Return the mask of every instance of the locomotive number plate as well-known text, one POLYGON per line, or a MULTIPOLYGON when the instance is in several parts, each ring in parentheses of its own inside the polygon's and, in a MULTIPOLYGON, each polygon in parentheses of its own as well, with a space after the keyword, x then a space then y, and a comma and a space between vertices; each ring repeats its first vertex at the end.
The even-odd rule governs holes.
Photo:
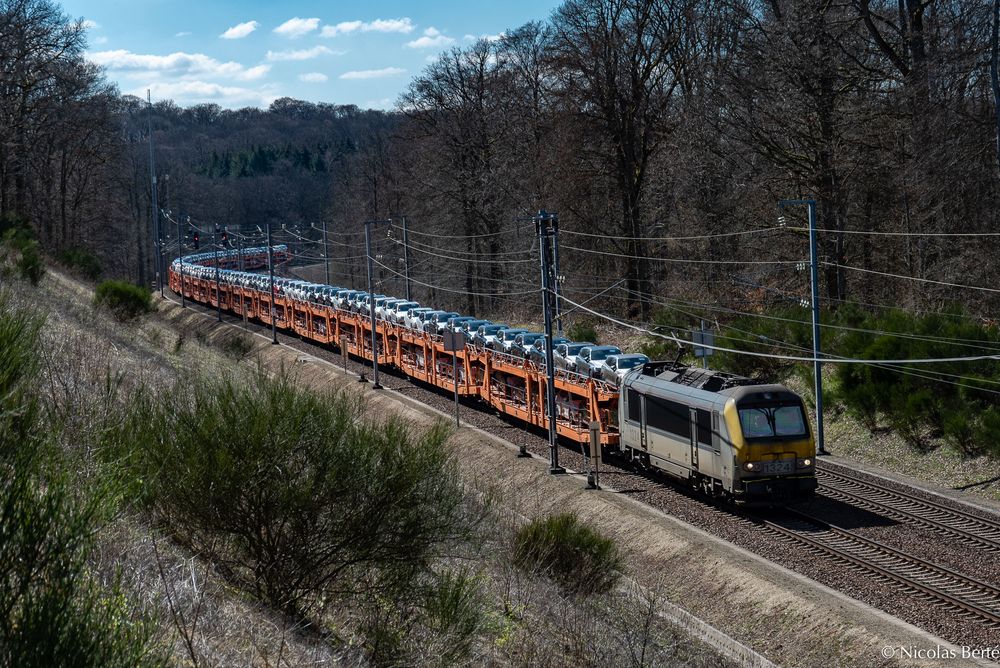
POLYGON ((794 460, 787 459, 785 460, 766 461, 760 463, 760 472, 766 474, 788 474, 793 472, 794 468, 794 460))

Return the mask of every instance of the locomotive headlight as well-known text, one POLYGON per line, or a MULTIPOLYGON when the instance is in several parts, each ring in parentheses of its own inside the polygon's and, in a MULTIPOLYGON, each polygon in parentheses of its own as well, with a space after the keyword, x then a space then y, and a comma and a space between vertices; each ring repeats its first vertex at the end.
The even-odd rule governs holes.
POLYGON ((807 468, 811 467, 815 462, 810 458, 797 459, 797 464, 799 468, 807 468))
POLYGON ((755 464, 752 462, 747 462, 742 466, 748 471, 753 471, 755 468, 755 464))

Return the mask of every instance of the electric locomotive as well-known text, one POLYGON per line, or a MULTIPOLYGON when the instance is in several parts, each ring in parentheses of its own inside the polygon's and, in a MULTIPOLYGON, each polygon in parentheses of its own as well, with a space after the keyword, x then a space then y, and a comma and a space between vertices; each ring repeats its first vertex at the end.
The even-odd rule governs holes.
POLYGON ((727 497, 740 504, 780 504, 808 496, 818 487, 815 471, 815 442, 801 398, 782 385, 764 383, 732 374, 667 362, 652 362, 623 378, 619 403, 620 448, 638 462, 680 479, 712 496, 727 497))

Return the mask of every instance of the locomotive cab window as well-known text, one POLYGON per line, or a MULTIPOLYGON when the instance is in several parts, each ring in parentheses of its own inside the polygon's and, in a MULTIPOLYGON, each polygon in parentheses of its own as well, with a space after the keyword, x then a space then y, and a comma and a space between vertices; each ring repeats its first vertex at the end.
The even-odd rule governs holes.
POLYGON ((708 410, 697 409, 697 441, 702 444, 712 445, 712 426, 711 415, 708 410))
POLYGON ((744 437, 749 439, 758 438, 791 438, 807 436, 806 420, 801 405, 787 405, 769 406, 739 407, 740 422, 744 437))
POLYGON ((629 389, 627 393, 627 398, 628 420, 633 422, 640 423, 641 421, 641 401, 640 394, 633 389, 629 389))

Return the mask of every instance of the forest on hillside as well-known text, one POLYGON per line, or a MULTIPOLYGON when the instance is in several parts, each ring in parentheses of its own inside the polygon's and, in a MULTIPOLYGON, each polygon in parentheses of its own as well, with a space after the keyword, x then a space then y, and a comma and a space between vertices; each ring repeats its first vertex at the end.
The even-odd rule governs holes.
MULTIPOLYGON (((267 108, 224 109, 208 103, 188 108, 121 95, 85 57, 86 35, 52 0, 0 0, 0 216, 27 221, 52 254, 82 247, 99 256, 104 272, 149 285, 152 274, 148 127, 152 128, 161 208, 208 231, 218 224, 253 238, 269 222, 308 262, 330 255, 336 282, 363 279, 363 220, 392 217, 396 224, 378 242, 379 277, 388 290, 398 288, 402 254, 397 222, 405 215, 410 229, 410 263, 417 296, 484 313, 538 300, 537 249, 529 216, 539 209, 559 212, 563 294, 609 313, 646 323, 665 306, 687 303, 747 311, 808 299, 808 274, 799 266, 808 256, 804 209, 790 209, 779 223, 778 200, 809 195, 817 200, 823 305, 831 309, 845 302, 935 310, 958 304, 983 317, 996 311, 995 268, 1000 190, 997 142, 997 1, 845 0, 841 2, 773 0, 567 0, 549 17, 444 53, 415 78, 390 112, 280 98, 267 108), (322 220, 330 233, 326 249, 319 243, 322 220)), ((176 249, 176 230, 165 224, 167 254, 176 249)))

